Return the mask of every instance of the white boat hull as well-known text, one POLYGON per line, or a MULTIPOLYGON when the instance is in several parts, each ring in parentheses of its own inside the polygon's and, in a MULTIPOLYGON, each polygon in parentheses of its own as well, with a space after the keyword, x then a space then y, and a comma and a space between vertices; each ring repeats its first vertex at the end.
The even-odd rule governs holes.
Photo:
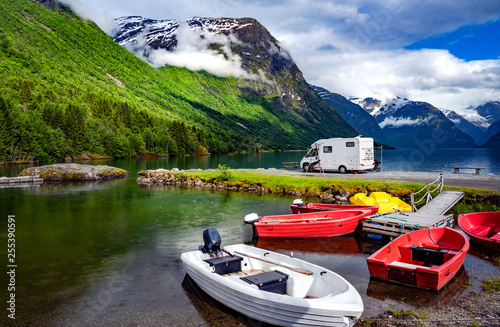
POLYGON ((287 282, 287 294, 279 294, 261 290, 256 286, 241 280, 238 274, 221 275, 211 272, 210 265, 203 261, 203 253, 199 251, 186 252, 180 255, 187 272, 197 285, 213 298, 232 309, 254 319, 268 323, 284 326, 352 326, 363 311, 363 302, 358 292, 342 277, 331 271, 295 258, 257 248, 240 244, 225 247, 225 250, 233 254, 237 252, 265 259, 279 264, 274 264, 242 255, 242 272, 278 270, 289 275, 287 282), (313 273, 310 277, 291 270, 282 266, 294 267, 307 270, 313 273))

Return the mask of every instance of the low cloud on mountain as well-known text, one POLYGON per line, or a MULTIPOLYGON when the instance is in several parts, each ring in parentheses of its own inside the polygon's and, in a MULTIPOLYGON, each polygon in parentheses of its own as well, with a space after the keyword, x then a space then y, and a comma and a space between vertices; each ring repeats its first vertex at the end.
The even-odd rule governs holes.
POLYGON ((408 126, 416 126, 424 124, 427 124, 430 120, 434 118, 434 116, 428 116, 425 118, 412 119, 408 117, 406 118, 391 117, 386 117, 383 121, 378 124, 382 128, 389 127, 396 128, 408 126))
MULTIPOLYGON (((470 1, 460 0, 426 1, 378 0, 339 1, 321 0, 309 2, 291 0, 275 1, 240 1, 218 0, 211 1, 189 0, 181 2, 172 0, 145 0, 140 2, 128 0, 63 0, 74 5, 80 4, 87 8, 86 16, 92 19, 108 32, 109 21, 104 18, 137 15, 158 19, 183 19, 194 16, 213 17, 253 17, 265 26, 290 53, 308 82, 347 96, 389 98, 396 96, 407 97, 414 100, 429 102, 438 107, 456 110, 463 114, 468 114, 467 107, 475 107, 488 101, 500 99, 500 61, 497 57, 489 60, 472 60, 457 57, 447 50, 419 48, 410 50, 406 48, 418 41, 452 32, 463 26, 472 26, 498 21, 500 17, 500 2, 487 0, 470 1)), ((212 63, 214 67, 220 64, 220 57, 198 57, 186 48, 182 54, 192 62, 212 63)), ((158 60, 173 62, 183 59, 161 55, 158 60)), ((239 60, 230 56, 229 66, 236 67, 239 60)), ((472 37, 468 34, 467 38, 458 36, 454 43, 459 43, 472 37)), ((497 47, 496 38, 492 38, 489 47, 497 47)))

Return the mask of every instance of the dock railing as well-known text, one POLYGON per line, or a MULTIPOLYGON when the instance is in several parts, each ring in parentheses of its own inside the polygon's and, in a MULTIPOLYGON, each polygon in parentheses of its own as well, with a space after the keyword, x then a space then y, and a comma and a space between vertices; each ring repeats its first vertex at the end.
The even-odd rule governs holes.
POLYGON ((428 183, 419 191, 411 194, 411 203, 412 211, 416 213, 417 209, 416 205, 426 199, 426 205, 434 197, 442 191, 444 185, 444 181, 442 173, 440 173, 440 176, 434 181, 430 183, 428 183), (426 191, 418 201, 415 201, 415 196, 419 194, 425 190, 426 191), (431 191, 431 185, 433 185, 436 184, 436 186, 431 191), (433 195, 433 193, 437 191, 439 188, 439 192, 433 195))

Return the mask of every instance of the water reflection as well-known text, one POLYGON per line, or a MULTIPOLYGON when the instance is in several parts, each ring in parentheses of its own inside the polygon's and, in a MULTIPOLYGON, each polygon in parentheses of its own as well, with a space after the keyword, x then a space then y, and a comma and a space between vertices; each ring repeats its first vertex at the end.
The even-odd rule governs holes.
POLYGON ((298 251, 319 253, 342 254, 348 255, 351 254, 361 254, 365 253, 361 237, 349 236, 339 236, 341 237, 321 238, 310 238, 302 239, 294 238, 296 239, 288 238, 258 238, 256 242, 256 247, 278 252, 293 251, 298 251))
MULTIPOLYGON (((142 169, 173 168, 170 158, 159 158, 154 160, 121 160, 93 163, 119 166, 131 172, 132 177, 111 181, 84 183, 44 184, 37 187, 0 189, 0 240, 5 242, 7 231, 6 218, 10 215, 16 215, 16 261, 19 273, 16 277, 16 296, 19 300, 17 308, 19 315, 15 322, 6 320, 6 315, 0 315, 0 325, 37 326, 69 325, 76 326, 101 325, 211 325, 210 307, 202 302, 195 302, 182 286, 185 273, 179 258, 181 253, 196 249, 202 242, 202 231, 209 227, 218 228, 224 245, 246 243, 274 251, 287 253, 294 252, 294 256, 335 271, 344 277, 359 290, 365 304, 365 316, 384 312, 385 305, 392 305, 408 294, 408 288, 402 286, 380 285, 370 280, 365 258, 382 245, 366 241, 357 236, 305 240, 293 239, 253 239, 251 227, 243 224, 243 215, 258 211, 261 216, 290 213, 291 198, 278 195, 242 194, 223 191, 200 190, 171 187, 150 187, 136 184, 136 172, 142 169)), ((463 265, 470 285, 463 293, 458 289, 456 294, 462 296, 471 290, 479 290, 482 279, 500 275, 500 268, 494 266, 490 254, 472 248, 463 265)), ((195 157, 176 162, 179 168, 197 168, 204 165, 218 167, 212 156, 200 161, 195 157)), ((223 324, 231 325, 245 323, 222 310, 214 316, 223 324)), ((441 295, 428 292, 427 298, 413 305, 433 305, 441 295)), ((265 168, 270 167, 254 157, 240 163, 244 167, 252 162, 265 168)), ((297 160, 278 156, 276 162, 297 160)), ((467 281, 458 279, 449 290, 467 281)), ((18 168, 0 167, 14 174, 18 168)), ((302 156, 297 152, 289 155, 302 156)))
POLYGON ((454 278, 439 292, 433 292, 422 290, 416 288, 383 281, 374 278, 370 278, 366 294, 368 296, 383 301, 389 300, 400 303, 404 303, 412 306, 416 308, 427 307, 436 307, 460 295, 465 291, 469 284, 469 278, 463 265, 454 278), (410 291, 412 295, 408 295, 410 291))

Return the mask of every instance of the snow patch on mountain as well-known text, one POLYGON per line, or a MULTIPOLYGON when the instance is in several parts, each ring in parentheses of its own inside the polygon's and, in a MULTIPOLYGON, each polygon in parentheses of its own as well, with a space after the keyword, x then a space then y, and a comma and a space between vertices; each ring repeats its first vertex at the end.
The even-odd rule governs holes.
MULTIPOLYGON (((241 29, 252 24, 240 24, 237 19, 223 18, 204 18, 196 17, 190 18, 185 21, 169 20, 154 20, 136 16, 116 18, 116 22, 121 34, 114 40, 119 44, 152 66, 158 68, 170 65, 171 66, 183 67, 193 71, 204 70, 212 74, 223 77, 231 76, 244 79, 266 81, 263 72, 251 73, 242 68, 242 61, 240 56, 231 51, 231 46, 241 43, 233 33, 234 29, 241 29)), ((279 49, 270 47, 270 51, 279 52, 279 49)))

